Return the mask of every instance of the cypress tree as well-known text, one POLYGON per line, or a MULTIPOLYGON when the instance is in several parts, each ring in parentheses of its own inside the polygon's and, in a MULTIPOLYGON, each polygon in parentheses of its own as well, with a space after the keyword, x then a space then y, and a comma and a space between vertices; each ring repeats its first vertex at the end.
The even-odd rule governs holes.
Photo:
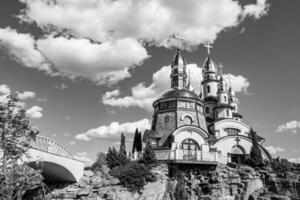
POLYGON ((137 128, 136 128, 133 142, 132 153, 135 153, 133 152, 138 151, 138 133, 139 133, 137 128))
POLYGON ((257 139, 256 132, 251 128, 250 132, 252 140, 252 146, 250 152, 250 157, 253 162, 254 165, 257 166, 262 166, 263 164, 263 160, 262 153, 261 153, 257 139))
POLYGON ((141 132, 138 132, 137 139, 137 151, 140 152, 142 151, 142 137, 141 132))
POLYGON ((125 138, 124 134, 122 132, 121 137, 120 148, 119 153, 122 154, 126 155, 126 151, 125 138))

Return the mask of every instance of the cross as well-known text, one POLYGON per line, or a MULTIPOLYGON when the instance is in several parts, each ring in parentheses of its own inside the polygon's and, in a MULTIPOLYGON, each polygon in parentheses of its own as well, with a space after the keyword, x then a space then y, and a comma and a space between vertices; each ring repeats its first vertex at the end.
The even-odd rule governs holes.
POLYGON ((204 45, 207 49, 208 55, 210 55, 210 49, 213 48, 210 44, 208 41, 206 45, 204 45))
POLYGON ((238 146, 240 141, 240 140, 237 136, 235 140, 237 144, 238 146))

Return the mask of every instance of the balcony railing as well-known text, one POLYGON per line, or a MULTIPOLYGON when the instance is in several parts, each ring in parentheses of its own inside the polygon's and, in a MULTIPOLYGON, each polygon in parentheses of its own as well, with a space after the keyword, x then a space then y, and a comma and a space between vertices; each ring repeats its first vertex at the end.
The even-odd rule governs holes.
POLYGON ((177 150, 155 150, 157 160, 163 161, 178 162, 189 163, 193 162, 198 163, 198 162, 209 163, 213 163, 223 161, 224 158, 217 152, 205 152, 198 150, 185 150, 179 149, 177 150))

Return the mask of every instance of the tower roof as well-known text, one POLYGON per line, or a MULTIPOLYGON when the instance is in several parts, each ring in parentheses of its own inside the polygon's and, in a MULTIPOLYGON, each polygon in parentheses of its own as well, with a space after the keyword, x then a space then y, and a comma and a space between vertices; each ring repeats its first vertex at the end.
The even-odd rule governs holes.
POLYGON ((204 72, 211 72, 216 73, 216 67, 213 61, 211 60, 210 55, 208 55, 205 61, 203 66, 204 72))
POLYGON ((185 59, 181 53, 180 49, 177 49, 177 51, 172 62, 172 67, 175 66, 180 66, 185 67, 186 65, 185 59))

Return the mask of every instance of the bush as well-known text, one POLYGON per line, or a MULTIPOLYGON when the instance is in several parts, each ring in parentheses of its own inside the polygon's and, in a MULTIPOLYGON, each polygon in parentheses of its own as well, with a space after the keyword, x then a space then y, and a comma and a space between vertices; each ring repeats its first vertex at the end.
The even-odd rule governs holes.
POLYGON ((285 159, 281 159, 277 158, 278 159, 273 159, 272 163, 272 167, 274 171, 279 172, 286 172, 291 171, 293 167, 292 163, 285 159))
POLYGON ((105 153, 100 152, 97 154, 97 158, 96 161, 92 164, 90 168, 93 172, 100 171, 102 167, 102 166, 107 164, 106 156, 105 153))
POLYGON ((149 177, 150 169, 150 168, 142 164, 132 162, 124 166, 122 166, 116 167, 110 171, 111 175, 116 177, 120 180, 121 184, 125 186, 128 190, 132 192, 136 192, 140 193, 147 181, 147 177, 149 177))
POLYGON ((129 163, 130 161, 124 153, 120 153, 113 147, 114 148, 109 148, 106 157, 107 164, 110 169, 120 166, 123 166, 129 163))
POLYGON ((147 145, 144 151, 140 160, 139 161, 140 163, 153 166, 157 165, 157 161, 155 153, 151 147, 149 146, 151 145, 147 145))

